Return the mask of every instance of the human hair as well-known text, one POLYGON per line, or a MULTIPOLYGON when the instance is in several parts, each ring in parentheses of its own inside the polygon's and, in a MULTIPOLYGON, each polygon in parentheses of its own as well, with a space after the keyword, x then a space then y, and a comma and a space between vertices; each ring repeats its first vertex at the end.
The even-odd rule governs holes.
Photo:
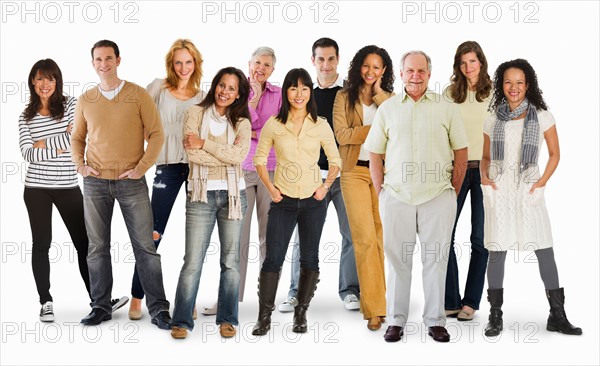
POLYGON ((165 58, 165 63, 167 74, 165 81, 167 88, 172 89, 177 89, 179 79, 174 68, 173 61, 174 55, 176 51, 184 49, 188 51, 194 60, 194 70, 188 81, 186 88, 192 92, 195 95, 200 91, 200 83, 202 76, 202 66, 203 60, 201 54, 191 40, 187 39, 177 39, 170 48, 165 58))
POLYGON ((251 61, 258 57, 263 56, 268 56, 272 57, 272 65, 274 69, 276 62, 276 58, 275 53, 273 49, 269 47, 262 46, 260 47, 259 47, 252 53, 250 61, 251 61))
POLYGON ((348 95, 348 107, 353 106, 359 99, 360 88, 364 82, 361 75, 361 68, 368 55, 373 54, 379 55, 382 59, 385 70, 382 76, 381 87, 384 90, 391 93, 393 90, 393 86, 395 78, 393 70, 393 63, 387 51, 384 49, 374 45, 370 45, 362 48, 356 53, 350 63, 347 80, 347 84, 344 88, 348 95))
POLYGON ((314 58, 316 55, 316 48, 322 47, 320 48, 334 47, 336 55, 336 57, 339 57, 339 47, 336 41, 330 38, 324 37, 315 41, 312 46, 312 57, 314 58))
POLYGON ((489 109, 491 112, 495 112, 501 103, 506 100, 503 89, 504 75, 507 70, 511 68, 515 68, 521 70, 525 75, 525 81, 527 86, 526 97, 531 105, 533 105, 536 109, 547 110, 548 108, 543 98, 541 89, 539 88, 538 83, 537 76, 533 68, 526 59, 517 59, 505 62, 498 66, 494 75, 494 91, 492 99, 489 109))
POLYGON ((116 43, 112 41, 108 40, 103 40, 96 42, 91 49, 91 55, 93 60, 93 53, 96 48, 103 47, 109 47, 113 48, 116 58, 120 57, 120 52, 118 47, 116 43))
POLYGON ((235 131, 238 124, 242 118, 246 118, 250 120, 250 113, 248 107, 248 99, 250 91, 250 86, 246 76, 241 70, 234 67, 225 67, 218 71, 212 81, 210 89, 202 101, 198 105, 206 109, 209 108, 215 104, 215 97, 216 89, 222 77, 227 74, 236 76, 238 80, 238 97, 234 101, 227 109, 225 114, 235 131))
POLYGON ((55 80, 55 88, 54 92, 50 97, 48 101, 48 109, 49 107, 51 117, 56 120, 60 120, 64 117, 65 109, 65 104, 66 98, 63 94, 63 80, 61 71, 56 62, 51 59, 43 59, 36 62, 33 66, 28 77, 28 85, 30 93, 29 102, 25 109, 24 114, 25 120, 29 121, 33 119, 42 107, 41 99, 35 90, 35 87, 33 81, 38 72, 41 76, 55 80))
POLYGON ((280 110, 276 117, 282 124, 286 124, 290 110, 290 103, 287 96, 287 92, 290 87, 296 87, 301 84, 310 88, 310 97, 306 107, 309 114, 315 123, 317 120, 317 106, 314 98, 313 83, 309 73, 304 68, 294 68, 287 73, 284 79, 281 91, 282 91, 282 102, 280 110))
POLYGON ((492 88, 492 82, 488 72, 488 63, 484 53, 480 45, 474 41, 466 41, 459 45, 454 56, 453 73, 450 79, 451 83, 448 89, 451 97, 455 103, 462 103, 466 100, 468 88, 468 80, 461 70, 461 58, 466 54, 471 52, 475 53, 481 65, 477 83, 475 86, 475 96, 477 101, 481 102, 490 95, 492 88))
POLYGON ((428 72, 432 70, 432 62, 430 57, 424 51, 418 50, 412 50, 407 52, 402 55, 400 64, 401 70, 403 70, 405 61, 408 56, 413 55, 415 54, 424 56, 426 59, 428 68, 428 72))

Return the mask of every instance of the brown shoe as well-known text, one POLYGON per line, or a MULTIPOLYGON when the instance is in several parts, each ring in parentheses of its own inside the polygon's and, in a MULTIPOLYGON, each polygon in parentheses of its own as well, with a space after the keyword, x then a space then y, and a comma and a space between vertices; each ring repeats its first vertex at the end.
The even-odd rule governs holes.
POLYGON ((457 320, 462 321, 468 321, 473 320, 476 310, 469 307, 463 307, 457 315, 457 320))
POLYGON ((377 330, 381 328, 381 322, 382 324, 381 317, 377 316, 373 317, 368 319, 367 328, 370 330, 377 330))
POLYGON ((223 323, 221 324, 220 325, 220 333, 223 338, 230 338, 235 336, 236 335, 236 331, 233 325, 232 325, 228 323, 223 323))
POLYGON ((385 335, 384 336, 384 340, 387 342, 395 342, 400 341, 402 336, 403 336, 403 328, 399 326, 389 326, 386 331, 385 335))
POLYGON ((171 334, 172 338, 177 339, 185 339, 187 336, 187 329, 180 327, 174 326, 171 331, 171 334))
POLYGON ((456 318, 459 313, 462 310, 460 309, 457 309, 453 310, 445 310, 445 314, 447 318, 456 318))
POLYGON ((429 336, 431 336, 435 341, 440 342, 449 342, 450 340, 450 336, 445 327, 439 326, 431 326, 433 327, 429 327, 428 332, 429 336))

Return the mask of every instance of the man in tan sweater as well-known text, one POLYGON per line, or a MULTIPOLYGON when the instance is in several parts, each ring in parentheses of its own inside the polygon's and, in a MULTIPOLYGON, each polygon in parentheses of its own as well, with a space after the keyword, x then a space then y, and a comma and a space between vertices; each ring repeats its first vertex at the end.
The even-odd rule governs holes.
POLYGON ((144 174, 155 162, 164 141, 162 125, 154 102, 143 88, 118 78, 117 71, 120 61, 118 46, 113 41, 101 40, 92 47, 92 64, 100 79, 100 84, 84 93, 78 100, 75 115, 75 127, 72 136, 72 156, 78 171, 84 178, 84 206, 85 222, 89 240, 89 249, 87 259, 90 275, 91 294, 94 300, 91 313, 80 322, 85 325, 97 325, 111 318, 110 298, 112 287, 112 273, 110 247, 110 227, 115 198, 119 203, 129 234, 141 283, 147 295, 147 304, 153 323, 162 329, 171 329, 169 302, 165 299, 160 257, 157 253, 152 239, 153 221, 147 185, 144 174), (145 138, 148 143, 144 150, 145 138))

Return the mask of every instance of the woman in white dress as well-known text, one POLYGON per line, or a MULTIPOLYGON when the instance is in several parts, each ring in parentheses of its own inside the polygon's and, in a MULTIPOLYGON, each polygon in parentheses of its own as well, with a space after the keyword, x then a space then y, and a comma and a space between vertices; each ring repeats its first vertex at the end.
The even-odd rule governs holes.
POLYGON ((485 213, 484 243, 489 252, 489 260, 487 273, 488 285, 488 299, 491 305, 489 321, 485 329, 486 336, 497 336, 503 329, 502 314, 504 265, 508 249, 534 251, 538 260, 540 272, 550 306, 550 312, 546 329, 572 335, 582 335, 582 330, 569 322, 564 311, 564 289, 559 287, 558 274, 554 256, 550 224, 544 198, 544 187, 556 169, 560 156, 558 138, 554 119, 542 97, 534 70, 526 60, 518 59, 501 64, 496 71, 494 79, 495 90, 490 108, 494 113, 485 120, 484 127, 484 145, 481 163, 481 176, 485 213), (538 165, 538 153, 545 140, 549 157, 542 175, 538 165))

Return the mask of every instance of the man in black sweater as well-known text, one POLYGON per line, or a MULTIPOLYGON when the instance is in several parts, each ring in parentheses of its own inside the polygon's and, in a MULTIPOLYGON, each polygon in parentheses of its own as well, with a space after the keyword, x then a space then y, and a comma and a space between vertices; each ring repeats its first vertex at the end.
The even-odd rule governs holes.
MULTIPOLYGON (((338 293, 347 310, 358 310, 360 306, 359 300, 360 292, 352 240, 341 189, 339 175, 330 187, 326 197, 327 205, 332 201, 337 212, 340 233, 342 237, 339 273, 339 284, 338 293)), ((314 96, 318 110, 318 115, 326 118, 333 131, 333 106, 337 92, 342 88, 341 84, 342 80, 336 70, 339 63, 339 47, 335 41, 329 38, 320 38, 312 45, 312 55, 311 59, 316 69, 317 81, 314 86, 314 96)), ((278 306, 279 312, 289 312, 293 311, 298 302, 296 298, 300 266, 299 257, 298 235, 296 230, 293 245, 291 283, 287 300, 278 306)), ((324 179, 327 175, 328 167, 328 160, 322 148, 318 164, 324 179)))

